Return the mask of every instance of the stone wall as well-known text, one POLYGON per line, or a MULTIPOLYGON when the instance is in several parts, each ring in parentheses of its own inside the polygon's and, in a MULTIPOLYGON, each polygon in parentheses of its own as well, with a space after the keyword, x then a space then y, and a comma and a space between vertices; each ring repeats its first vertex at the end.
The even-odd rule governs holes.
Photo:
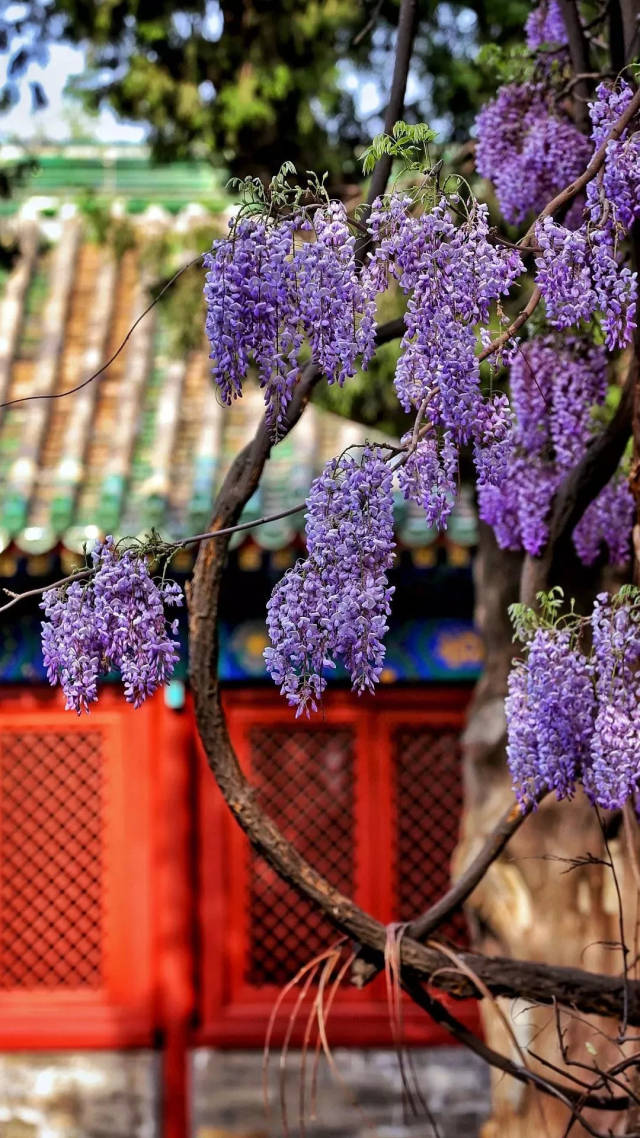
POLYGON ((0 1138, 159 1138, 158 1115, 158 1061, 153 1051, 128 1052, 18 1053, 0 1055, 0 1138))
MULTIPOLYGON (((146 1051, 124 1052, 23 1053, 0 1055, 0 1138, 161 1138, 159 1055, 146 1051)), ((323 1060, 319 1069, 317 1119, 306 1124, 306 1138, 430 1138, 434 1132, 426 1118, 409 1119, 403 1107, 402 1082, 396 1056, 391 1051, 336 1050, 334 1056, 341 1083, 333 1080, 323 1060)), ((284 1132, 279 1113, 278 1054, 270 1061, 272 1112, 268 1125, 262 1099, 262 1053, 197 1049, 191 1056, 192 1138, 281 1138, 284 1132)), ((421 1092, 436 1119, 440 1138, 476 1138, 488 1108, 488 1073, 482 1062, 459 1048, 432 1048, 410 1052, 421 1092)), ((291 1138, 298 1135, 300 1053, 292 1052, 287 1063, 287 1101, 291 1138)))
MULTIPOLYGON (((335 1050, 334 1057, 342 1085, 333 1079, 322 1061, 319 1075, 317 1119, 306 1124, 306 1138, 432 1138, 434 1130, 424 1116, 410 1120, 403 1106, 402 1081, 396 1055, 391 1051, 335 1050)), ((279 1115, 278 1054, 270 1060, 271 1125, 266 1124, 262 1087, 262 1056, 254 1052, 223 1052, 203 1049, 194 1051, 192 1062, 193 1138, 279 1138, 284 1132, 279 1115)), ((489 1077, 485 1063, 458 1047, 411 1050, 411 1058, 421 1092, 435 1118, 440 1138, 476 1138, 489 1109, 489 1077)), ((287 1060, 286 1098, 291 1138, 298 1136, 300 1054, 292 1051, 287 1060)))

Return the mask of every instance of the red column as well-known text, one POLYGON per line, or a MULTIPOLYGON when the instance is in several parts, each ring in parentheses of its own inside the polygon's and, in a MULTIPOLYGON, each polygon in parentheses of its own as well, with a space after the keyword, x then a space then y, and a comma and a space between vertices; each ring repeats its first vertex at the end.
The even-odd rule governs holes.
POLYGON ((191 850, 193 837, 192 797, 193 749, 191 717, 186 709, 170 710, 159 697, 157 712, 156 752, 157 880, 157 935, 158 1017, 163 1045, 162 1064, 162 1138, 189 1138, 188 1033, 194 1006, 194 956, 193 947, 194 925, 194 888, 191 850))

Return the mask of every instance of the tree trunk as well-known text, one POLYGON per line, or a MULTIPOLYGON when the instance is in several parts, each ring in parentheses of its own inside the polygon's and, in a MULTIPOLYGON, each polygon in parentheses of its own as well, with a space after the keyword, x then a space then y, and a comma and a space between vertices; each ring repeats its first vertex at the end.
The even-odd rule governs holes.
MULTIPOLYGON (((570 861, 589 853, 602 859, 608 855, 598 819, 582 792, 571 802, 558 803, 551 794, 522 826, 471 897, 468 908, 473 945, 482 952, 619 974, 622 969, 620 910, 613 876, 609 868, 596 863, 571 868, 570 861)), ((504 704, 507 677, 514 649, 506 606, 518 597, 521 556, 498 551, 491 533, 484 530, 476 566, 477 622, 485 639, 486 667, 471 706, 464 743, 465 804, 459 842, 453 861, 454 876, 460 875, 513 797, 506 763, 504 704)), ((559 1040, 559 1023, 570 1060, 607 1067, 625 1052, 599 1033, 616 1036, 617 1024, 563 1014, 558 1022, 554 1009, 515 1002, 483 1000, 482 1015, 488 1044, 521 1063, 520 1047, 529 1065, 550 1077, 555 1074, 530 1058, 531 1051, 560 1068, 565 1068, 559 1040)), ((537 1138, 547 1130, 551 1138, 560 1138, 571 1115, 562 1104, 498 1072, 494 1073, 491 1117, 483 1129, 482 1138, 537 1138)), ((630 947, 630 961, 635 955, 637 893, 624 847, 625 831, 620 815, 605 819, 610 849, 622 893, 626 942, 630 947)), ((586 1116, 601 1131, 623 1134, 629 1119, 592 1113, 586 1116)), ((588 1133, 576 1123, 572 1136, 588 1133)), ((589 1077, 588 1072, 573 1068, 575 1075, 589 1077)))

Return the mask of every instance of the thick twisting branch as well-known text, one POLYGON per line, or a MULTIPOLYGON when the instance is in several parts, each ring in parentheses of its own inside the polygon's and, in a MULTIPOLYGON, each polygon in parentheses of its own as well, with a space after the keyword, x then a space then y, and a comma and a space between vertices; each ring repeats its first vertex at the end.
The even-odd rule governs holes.
MULTIPOLYGON (((219 538, 200 549, 190 595, 191 677, 197 721, 207 759, 232 813, 251 840, 253 846, 281 876, 318 909, 342 932, 365 947, 379 965, 384 960, 386 928, 328 882, 298 852, 259 805, 254 790, 240 768, 230 741, 220 704, 216 666, 216 617, 227 539, 219 538)), ((487 957, 473 953, 459 953, 459 958, 492 994, 578 1008, 583 1013, 616 1017, 620 1012, 625 993, 620 979, 569 968, 544 966, 529 962, 487 957)), ((404 936, 401 948, 401 962, 417 977, 459 997, 482 996, 470 977, 454 970, 447 954, 404 936)), ((229 481, 219 497, 217 518, 222 522, 230 519, 241 504, 237 494, 240 485, 244 494, 255 479, 259 446, 253 444, 236 461, 236 478, 229 481)), ((627 983, 629 1023, 640 1026, 640 983, 627 983)))
MULTIPOLYGON (((533 808, 524 811, 515 802, 505 812, 488 835, 477 855, 447 892, 431 907, 406 925, 406 935, 418 941, 424 941, 452 917, 470 896, 484 877, 490 867, 498 858, 533 808)), ((357 986, 362 987, 372 980, 379 971, 378 966, 364 956, 358 955, 352 967, 352 979, 357 986)))
MULTIPOLYGON (((198 728, 209 763, 229 807, 257 851, 268 860, 278 874, 328 917, 338 929, 363 946, 378 965, 383 961, 386 941, 385 927, 326 881, 298 852, 258 804, 254 790, 242 772, 230 742, 219 699, 216 632, 219 596, 229 538, 218 537, 200 547, 189 598, 190 622, 190 672, 198 728)), ((629 1010, 628 1023, 640 1026, 640 983, 624 984, 617 978, 571 969, 465 953, 459 957, 491 994, 575 1007, 584 1013, 617 1017, 626 994, 629 1010)), ((236 457, 218 497, 211 530, 232 527, 257 485, 271 446, 268 424, 263 420, 253 441, 236 457)), ((401 948, 401 960, 420 980, 428 981, 457 997, 482 996, 471 978, 452 969, 448 955, 404 937, 401 948)), ((285 427, 290 430, 302 412, 320 375, 311 364, 304 372, 290 407, 285 427)))

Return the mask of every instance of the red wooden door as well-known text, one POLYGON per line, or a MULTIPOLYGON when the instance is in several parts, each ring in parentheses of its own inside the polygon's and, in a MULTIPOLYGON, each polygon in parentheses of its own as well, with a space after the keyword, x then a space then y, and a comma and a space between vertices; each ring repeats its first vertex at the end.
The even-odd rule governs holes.
MULTIPOLYGON (((422 690, 413 693, 385 692, 370 700, 336 692, 327 698, 322 714, 309 721, 295 721, 276 695, 265 692, 227 693, 226 706, 231 735, 242 765, 248 771, 265 807, 305 856, 360 905, 385 922, 413 916, 442 894, 448 883, 448 862, 456 839, 461 803, 459 736, 467 692, 422 690)), ((227 809, 202 758, 200 773, 200 864, 201 1024, 197 1039, 212 1044, 260 1046, 278 993, 297 971, 337 939, 336 931, 254 854, 227 809)), ((383 981, 382 976, 362 992, 345 985, 332 1008, 331 1040, 337 1044, 389 1044, 391 1040, 383 981)), ((408 1042, 435 1043, 449 1039, 420 1012, 407 1005, 404 1030, 408 1042)), ((281 1040, 288 1030, 296 996, 292 991, 275 1018, 274 1041, 281 1040)), ((293 1032, 292 1042, 300 1043, 307 1019, 303 1014, 293 1032)), ((446 932, 458 939, 465 933, 461 920, 446 932)), ((476 1022, 473 1003, 463 1007, 462 1016, 476 1022)))

